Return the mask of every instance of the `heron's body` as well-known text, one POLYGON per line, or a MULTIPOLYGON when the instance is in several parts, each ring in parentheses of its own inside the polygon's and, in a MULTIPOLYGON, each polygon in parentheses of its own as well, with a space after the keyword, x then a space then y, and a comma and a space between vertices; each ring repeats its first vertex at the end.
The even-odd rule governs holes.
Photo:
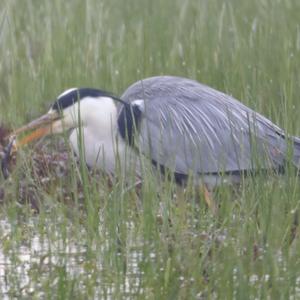
MULTIPOLYGON (((144 105, 142 117, 138 120, 139 126, 139 144, 141 151, 146 152, 150 151, 151 159, 159 165, 169 168, 179 174, 185 175, 191 173, 201 175, 228 173, 235 174, 246 171, 255 171, 259 169, 280 169, 284 166, 287 153, 287 141, 284 131, 267 119, 228 95, 189 79, 167 76, 146 79, 138 82, 129 87, 121 97, 125 101, 133 102, 137 99, 144 99, 144 105)), ((293 161, 298 168, 300 153, 300 140, 295 137, 291 137, 294 147, 293 161)))
MULTIPOLYGON (((60 128, 56 131, 62 131, 62 122, 67 129, 71 129, 70 142, 75 152, 79 154, 79 136, 83 137, 86 163, 92 167, 104 168, 107 172, 114 173, 116 166, 116 162, 120 159, 122 167, 132 163, 132 157, 139 154, 149 158, 154 164, 164 170, 168 169, 174 173, 177 179, 185 178, 191 174, 209 184, 218 184, 221 174, 226 174, 230 180, 239 181, 239 173, 271 169, 280 170, 284 167, 287 157, 288 142, 284 131, 267 119, 228 95, 189 79, 169 76, 159 76, 142 80, 135 83, 126 90, 119 100, 107 93, 99 90, 87 89, 79 89, 71 90, 59 96, 48 115, 57 115, 58 108, 63 111, 63 120, 55 121, 51 129, 60 128), (115 101, 121 102, 117 108, 115 101)), ((289 137, 293 148, 292 162, 299 168, 300 148, 300 140, 295 137, 289 137)))

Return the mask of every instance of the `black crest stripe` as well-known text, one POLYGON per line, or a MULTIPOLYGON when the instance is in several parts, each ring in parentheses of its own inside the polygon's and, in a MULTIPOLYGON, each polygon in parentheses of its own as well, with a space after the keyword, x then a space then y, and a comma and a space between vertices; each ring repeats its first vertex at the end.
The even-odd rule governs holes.
POLYGON ((93 98, 102 97, 110 97, 116 100, 120 100, 111 94, 111 93, 101 90, 89 88, 78 88, 80 89, 75 89, 59 97, 52 106, 53 111, 54 110, 62 110, 70 106, 71 106, 79 100, 84 98, 87 97, 95 97, 93 98))

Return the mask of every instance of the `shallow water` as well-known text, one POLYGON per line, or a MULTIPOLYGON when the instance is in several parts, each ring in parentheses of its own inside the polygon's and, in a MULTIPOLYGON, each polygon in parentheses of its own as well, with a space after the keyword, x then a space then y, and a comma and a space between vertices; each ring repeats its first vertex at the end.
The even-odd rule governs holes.
MULTIPOLYGON (((139 267, 143 257, 141 249, 138 245, 127 245, 128 249, 133 249, 123 256, 124 262, 124 276, 123 283, 111 277, 111 270, 107 269, 107 264, 104 260, 105 254, 108 250, 108 244, 103 244, 100 249, 97 245, 92 249, 88 249, 85 240, 79 241, 66 240, 58 239, 50 242, 42 238, 37 234, 33 234, 30 238, 23 241, 19 244, 11 240, 11 236, 13 229, 11 224, 6 220, 0 220, 0 229, 2 242, 0 249, 0 295, 1 299, 21 298, 29 298, 33 295, 43 298, 48 298, 45 292, 45 285, 50 289, 59 287, 59 281, 67 280, 76 282, 76 289, 79 289, 83 295, 87 295, 92 294, 94 298, 114 299, 114 293, 120 293, 129 298, 142 292, 141 283, 142 272, 139 267), (89 293, 89 277, 93 291, 89 293), (17 244, 14 247, 10 242, 17 244)), ((156 258, 153 252, 149 257, 156 258)), ((35 226, 33 221, 29 226, 30 227, 35 226)), ((121 252, 117 255, 121 256, 121 252)))

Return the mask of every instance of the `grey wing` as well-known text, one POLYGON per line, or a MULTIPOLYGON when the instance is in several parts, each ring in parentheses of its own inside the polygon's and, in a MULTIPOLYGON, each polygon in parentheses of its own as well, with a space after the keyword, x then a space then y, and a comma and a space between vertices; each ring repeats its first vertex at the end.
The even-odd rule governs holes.
POLYGON ((177 77, 161 76, 146 79, 136 83, 127 89, 121 98, 128 102, 143 98, 144 102, 141 107, 142 115, 139 127, 139 141, 138 146, 141 151, 150 156, 153 161, 178 173, 185 174, 190 172, 199 173, 208 173, 231 172, 261 168, 277 168, 283 164, 286 147, 284 132, 270 121, 247 107, 230 96, 222 93, 192 80, 177 77))

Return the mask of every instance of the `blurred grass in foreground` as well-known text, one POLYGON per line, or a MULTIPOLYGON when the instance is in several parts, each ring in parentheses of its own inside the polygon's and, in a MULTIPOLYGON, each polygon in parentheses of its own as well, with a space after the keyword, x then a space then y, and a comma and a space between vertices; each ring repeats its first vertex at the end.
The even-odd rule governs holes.
MULTIPOLYGON (((122 182, 109 188, 106 182, 88 177, 84 170, 75 169, 48 192, 38 185, 38 198, 41 204, 41 212, 35 216, 27 206, 20 206, 16 203, 19 186, 18 171, 14 175, 12 183, 0 182, 8 196, 1 208, 0 234, 1 240, 0 271, 1 280, 0 289, 8 297, 69 299, 105 298, 174 299, 300 299, 300 258, 298 229, 299 181, 292 172, 278 178, 261 176, 247 179, 237 192, 226 186, 218 188, 215 197, 220 204, 220 214, 215 218, 196 197, 192 191, 174 198, 175 186, 169 182, 158 183, 156 178, 150 173, 138 196, 134 190, 126 191, 122 182), (83 208, 76 187, 80 180, 87 182, 83 208), (69 204, 64 201, 64 191, 68 192, 73 201, 69 204)), ((16 127, 45 111, 56 96, 65 89, 75 86, 99 87, 120 94, 131 83, 147 76, 169 74, 193 78, 233 95, 257 111, 264 114, 291 133, 300 135, 299 105, 300 83, 300 2, 296 0, 209 1, 205 0, 130 0, 126 1, 110 0, 28 1, 7 0, 0 3, 0 88, 1 122, 16 127)), ((26 182, 37 184, 30 171, 30 150, 21 154, 27 170, 26 182)))

